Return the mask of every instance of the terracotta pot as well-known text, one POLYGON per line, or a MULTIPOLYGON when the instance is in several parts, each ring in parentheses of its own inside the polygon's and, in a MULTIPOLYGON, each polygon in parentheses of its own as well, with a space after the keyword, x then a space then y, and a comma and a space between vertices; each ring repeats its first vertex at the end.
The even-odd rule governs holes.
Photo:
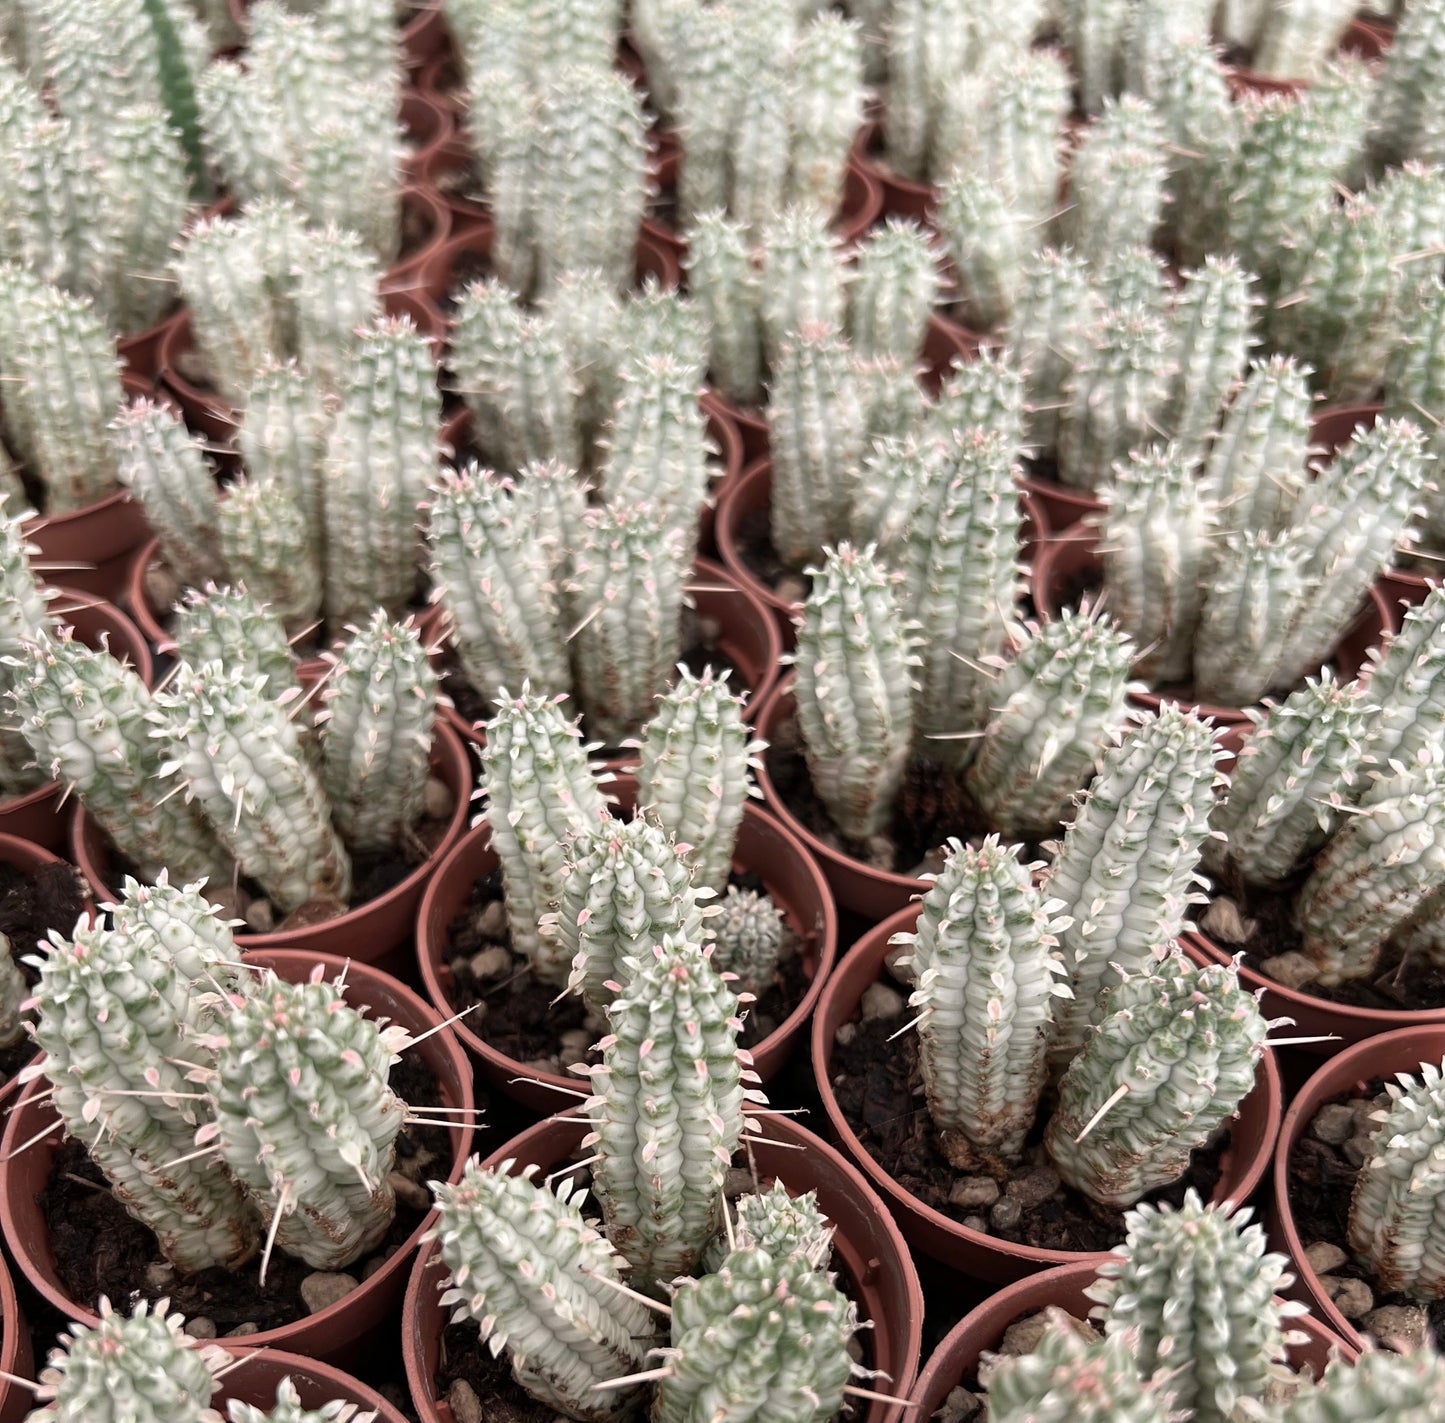
MULTIPOLYGON (((888 1376, 871 1381, 873 1389, 906 1399, 914 1383, 920 1346, 924 1303, 916 1272, 895 1226, 862 1177, 831 1147, 787 1118, 769 1117, 750 1149, 760 1180, 780 1180, 793 1195, 816 1190, 820 1207, 835 1228, 834 1247, 842 1284, 857 1302, 860 1320, 873 1322, 863 1337, 872 1356, 871 1366, 888 1376)), ((434 1382, 447 1315, 437 1299, 445 1273, 433 1243, 426 1245, 409 1281, 402 1323, 403 1348, 412 1400, 422 1423, 457 1423, 449 1404, 437 1397, 434 1382)), ((531 1127, 498 1150, 482 1164, 495 1168, 511 1160, 517 1169, 533 1162, 549 1173, 580 1153, 585 1124, 551 1119, 531 1127)), ((855 1413, 859 1423, 903 1423, 903 1406, 873 1402, 855 1413)))
MULTIPOLYGON (((837 916, 825 880, 796 837, 752 802, 746 804, 734 857, 735 869, 757 873, 798 939, 810 985, 783 1023, 751 1049, 756 1071, 765 1082, 781 1071, 804 1031, 835 960, 837 948, 837 916)), ((446 961, 450 924, 463 912, 475 882, 497 868, 498 860, 490 845, 490 828, 482 820, 453 849, 423 894, 415 934, 421 981, 428 999, 442 1015, 453 1014, 448 994, 454 980, 446 961)), ((485 1081, 530 1109, 548 1115, 566 1101, 561 1092, 576 1092, 576 1076, 540 1073, 498 1051, 462 1017, 453 1030, 478 1063, 485 1081), (541 1086, 521 1078, 538 1078, 550 1085, 541 1086)), ((638 788, 634 775, 621 774, 607 787, 626 812, 635 808, 638 788)))
MULTIPOLYGON (((716 621, 720 628, 719 647, 735 668, 728 681, 733 690, 748 693, 748 708, 755 709, 768 694, 777 676, 783 648, 773 618, 751 590, 720 565, 698 557, 688 587, 699 616, 716 621)), ((440 709, 448 725, 463 739, 480 746, 485 740, 480 723, 472 724, 448 702, 440 709)), ((422 625, 422 637, 430 644, 437 642, 450 646, 445 610, 437 604, 422 625)))
MULTIPOLYGON (((1072 1264, 1051 1269, 1014 1281, 964 1317, 938 1346, 921 1373, 910 1398, 916 1406, 909 1417, 923 1423, 942 1407, 953 1387, 975 1379, 982 1354, 995 1351, 1010 1324, 1055 1305, 1079 1319, 1087 1319, 1095 1305, 1084 1292, 1095 1279, 1095 1267, 1090 1264, 1072 1264)), ((1295 1370, 1308 1367, 1317 1379, 1335 1354, 1352 1363, 1358 1354, 1316 1320, 1306 1316, 1289 1322, 1289 1328, 1308 1334, 1308 1342, 1288 1347, 1288 1362, 1295 1370)))
POLYGON ((456 125, 455 116, 449 108, 419 88, 409 88, 403 92, 400 105, 400 117, 409 150, 403 161, 403 172, 410 181, 420 183, 426 181, 440 154, 453 137, 456 125))
POLYGON ((1028 476, 1022 481, 1023 486, 1043 510, 1047 517, 1050 529, 1055 534, 1064 534, 1087 515, 1101 513, 1104 507, 1102 502, 1085 492, 1073 489, 1054 480, 1028 476))
POLYGON ((159 376, 161 344, 168 329, 179 317, 179 310, 173 310, 165 317, 151 326, 132 335, 118 338, 116 342, 117 355, 123 365, 123 375, 153 389, 159 376))
POLYGON ((225 1374, 212 1405, 228 1417, 224 1405, 232 1401, 247 1403, 269 1413, 275 1407, 277 1386, 288 1376, 297 1389, 303 1409, 318 1410, 331 1401, 351 1402, 363 1411, 374 1411, 377 1423, 407 1423, 403 1414, 369 1386, 354 1377, 319 1360, 270 1348, 251 1350, 245 1348, 246 1339, 217 1341, 225 1350, 246 1361, 225 1374))
POLYGON ((854 147, 854 160, 872 174, 882 190, 882 217, 897 216, 912 219, 926 226, 932 226, 936 215, 939 193, 937 185, 916 182, 903 177, 890 167, 883 156, 885 149, 882 123, 870 121, 861 128, 854 147))
MULTIPOLYGON (((1380 59, 1393 40, 1393 27, 1356 19, 1350 23, 1340 42, 1339 52, 1368 60, 1380 59)), ((1226 68, 1225 76, 1235 97, 1245 94, 1299 94, 1310 87, 1310 81, 1269 76, 1243 66, 1226 68)))
MULTIPOLYGON (((408 944, 425 885, 466 830, 472 781, 471 754, 458 736, 440 721, 436 725, 431 754, 432 772, 445 782, 456 798, 443 838, 431 855, 388 891, 334 919, 302 928, 280 929, 264 934, 236 932, 236 942, 247 952, 291 950, 350 957, 357 962, 403 973, 409 962, 408 944)), ((116 898, 118 876, 112 865, 112 843, 83 807, 77 806, 70 827, 70 855, 102 901, 116 898)))
POLYGON ((30 1391, 12 1380, 33 1378, 35 1370, 29 1326, 21 1312, 11 1276, 2 1255, 0 1255, 0 1423, 23 1423, 32 1410, 34 1401, 30 1391))
POLYGON ((410 315, 416 324, 440 341, 445 335, 445 319, 424 308, 425 316, 419 316, 414 308, 398 307, 389 299, 402 292, 422 296, 434 302, 445 294, 445 288, 435 289, 427 285, 431 257, 442 248, 451 232, 451 209, 435 190, 429 187, 418 186, 405 190, 404 197, 406 219, 413 234, 409 252, 401 254, 396 262, 384 272, 380 288, 388 315, 410 315))
MULTIPOLYGON (((1367 1344, 1357 1328, 1336 1308, 1305 1255, 1305 1245, 1296 1228, 1291 1207, 1289 1166, 1293 1151, 1321 1106, 1333 1097, 1380 1078, 1392 1081, 1398 1073, 1417 1074, 1423 1062, 1438 1065, 1445 1057, 1445 1025, 1411 1027, 1362 1041, 1336 1053, 1311 1076, 1292 1102, 1284 1118, 1275 1149, 1268 1224, 1271 1247, 1289 1255, 1297 1278, 1289 1294, 1308 1303, 1315 1314, 1353 1348, 1360 1349, 1367 1344)), ((1344 1240, 1336 1243, 1347 1249, 1344 1240)))
MULTIPOLYGON (((60 587, 52 605, 73 628, 77 639, 95 651, 107 646, 115 657, 130 664, 148 688, 155 677, 150 648, 134 623, 112 604, 70 587, 60 587)), ((23 839, 47 851, 58 852, 65 848, 71 812, 68 806, 62 808, 63 788, 53 780, 23 795, 0 799, 0 833, 23 839)))
MULTIPOLYGON (((833 1135, 847 1155, 858 1164, 894 1215, 911 1246, 939 1262, 986 1280, 1008 1282, 1050 1266, 1085 1262, 1094 1267, 1108 1252, 1073 1252, 1019 1245, 973 1230, 929 1206, 899 1184, 865 1148, 845 1116, 833 1090, 831 1066, 836 1030, 857 1016, 864 992, 887 975, 884 962, 892 935, 915 927, 919 907, 910 905, 868 931, 845 955, 824 989, 813 1021, 812 1048, 815 1079, 833 1135)), ((1275 1143, 1283 1105, 1281 1081, 1273 1053, 1266 1048, 1254 1088, 1242 1102, 1220 1164, 1222 1174, 1210 1199, 1245 1202, 1261 1181, 1275 1143)))
POLYGON ((447 110, 459 121, 466 116, 468 105, 467 91, 462 81, 455 57, 449 49, 435 55, 420 68, 414 77, 414 88, 447 110))
MULTIPOLYGON (((44 1080, 30 1084, 11 1115, 0 1152, 0 1224, 20 1272, 48 1305, 70 1318, 93 1325, 97 1319, 92 1302, 70 1299, 57 1274, 40 1200, 62 1131, 48 1100, 40 1101, 44 1080), (55 1131, 12 1157, 19 1147, 44 1130, 48 1121, 55 1131)), ((369 1335, 394 1324, 412 1258, 433 1217, 429 1214, 379 1269, 336 1304, 287 1324, 244 1337, 241 1349, 284 1348, 335 1364, 364 1357, 369 1335)), ((345 972, 345 999, 351 1005, 404 1027, 416 1037, 440 1027, 441 1019, 420 998, 391 977, 353 959, 310 952, 275 950, 247 954, 247 962, 268 967, 289 982, 302 982, 320 964, 331 980, 345 972)), ((441 1095, 458 1123, 452 1134, 453 1154, 446 1180, 457 1181, 472 1147, 474 1098, 470 1065, 449 1032, 443 1028, 420 1041, 417 1048, 438 1080, 441 1095)))

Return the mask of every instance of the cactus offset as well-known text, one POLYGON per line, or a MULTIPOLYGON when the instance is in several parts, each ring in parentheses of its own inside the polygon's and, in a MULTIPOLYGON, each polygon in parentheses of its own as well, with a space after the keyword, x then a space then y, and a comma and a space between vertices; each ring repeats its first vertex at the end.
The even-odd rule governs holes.
POLYGON ((709 921, 709 931, 714 934, 713 963, 719 972, 735 974, 738 991, 759 995, 771 985, 789 930, 782 910, 765 894, 729 885, 720 900, 715 918, 709 921))
POLYGON ((231 486, 227 498, 219 503, 217 529, 224 566, 272 608, 287 629, 298 633, 313 627, 320 621, 323 577, 305 515, 282 483, 243 481, 231 486))

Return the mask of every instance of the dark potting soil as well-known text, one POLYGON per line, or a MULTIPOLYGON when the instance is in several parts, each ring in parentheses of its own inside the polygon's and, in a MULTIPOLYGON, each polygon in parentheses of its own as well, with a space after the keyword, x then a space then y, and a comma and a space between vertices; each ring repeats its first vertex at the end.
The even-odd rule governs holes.
POLYGON ((811 591, 812 579, 807 575, 789 568, 783 561, 772 540, 769 508, 755 509, 743 516, 738 525, 737 540, 740 556, 750 571, 768 587, 775 592, 785 580, 802 590, 802 600, 811 591))
MULTIPOLYGON (((867 1150, 902 1187, 934 1209, 961 1223, 987 1211, 950 1204, 950 1190, 963 1173, 951 1166, 935 1145, 935 1134, 923 1096, 916 1034, 888 1042, 898 1026, 892 1020, 858 1022, 850 1042, 835 1044, 832 1060, 833 1086, 842 1111, 867 1150)), ((1125 1239, 1124 1212, 1097 1204, 1065 1185, 1047 1201, 1026 1205, 1016 1226, 989 1229, 993 1238, 1039 1248, 1073 1251, 1108 1251, 1125 1239)), ((1228 1133, 1194 1152, 1185 1178, 1147 1194, 1143 1200, 1180 1205, 1191 1186, 1207 1201, 1222 1175, 1219 1163, 1228 1142, 1228 1133)), ((1018 1163, 980 1158, 975 1175, 993 1177, 1003 1189, 1048 1164, 1040 1143, 1051 1105, 1047 1093, 1034 1130, 1018 1163)))
MULTIPOLYGON (((214 1321, 220 1336, 248 1321, 267 1331, 308 1315, 299 1287, 314 1268, 277 1250, 271 1255, 265 1288, 258 1283, 259 1257, 234 1273, 219 1267, 181 1277, 165 1264, 153 1232, 128 1215, 110 1193, 103 1176, 80 1141, 68 1138, 57 1151, 41 1201, 59 1279, 69 1297, 92 1306, 102 1294, 118 1307, 134 1298, 169 1298, 173 1308, 189 1318, 203 1316, 214 1321)), ((395 1170, 423 1182, 445 1174, 452 1156, 448 1130, 440 1127, 407 1125, 397 1137, 395 1170)), ((445 1105, 436 1078, 417 1049, 409 1049, 392 1069, 389 1084, 408 1104, 418 1107, 445 1105)), ((372 1259, 386 1259, 402 1247, 427 1214, 398 1201, 396 1215, 381 1246, 345 1269, 360 1281, 372 1259)))
MULTIPOLYGON (((526 969, 526 958, 513 954, 511 970, 501 977, 478 978, 472 967, 472 957, 499 944, 512 954, 510 936, 503 916, 500 932, 486 932, 478 927, 489 906, 504 902, 502 879, 499 868, 474 882, 465 907, 449 925, 446 964, 453 978, 446 997, 454 1012, 477 1006, 466 1021, 473 1032, 514 1061, 526 1063, 558 1056, 562 1035, 584 1028, 589 1014, 580 996, 570 994, 558 1000, 556 988, 537 981, 526 969)), ((749 1049, 781 1025, 807 992, 809 981, 801 951, 784 956, 774 980, 748 1009, 739 1043, 749 1049)), ((732 874, 729 883, 743 889, 765 892, 760 876, 732 874)))
MULTIPOLYGON (((1324 1240, 1346 1252, 1347 1261, 1330 1271, 1331 1275, 1363 1280, 1373 1288, 1372 1276, 1354 1260, 1348 1244, 1348 1221, 1351 1199, 1359 1169, 1346 1158, 1340 1146, 1321 1141, 1312 1136, 1307 1127, 1291 1153, 1289 1163, 1289 1202, 1296 1230, 1304 1248, 1324 1240)), ((1426 1303, 1402 1293, 1376 1294, 1374 1308, 1396 1305, 1426 1309, 1430 1334, 1436 1349, 1445 1348, 1445 1299, 1426 1303)), ((1384 1079, 1375 1078, 1361 1088, 1353 1088, 1321 1103, 1319 1107, 1377 1096, 1385 1089, 1384 1079)))

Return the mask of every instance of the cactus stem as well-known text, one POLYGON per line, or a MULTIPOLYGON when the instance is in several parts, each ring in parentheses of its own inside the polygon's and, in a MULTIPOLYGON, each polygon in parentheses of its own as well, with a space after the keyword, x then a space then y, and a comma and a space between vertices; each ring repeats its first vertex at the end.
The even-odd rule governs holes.
POLYGON ((669 1317, 673 1314, 670 1306, 647 1295, 632 1289, 620 1281, 613 1279, 598 1272, 583 1268, 582 1274, 634 1300, 648 1308, 669 1317))

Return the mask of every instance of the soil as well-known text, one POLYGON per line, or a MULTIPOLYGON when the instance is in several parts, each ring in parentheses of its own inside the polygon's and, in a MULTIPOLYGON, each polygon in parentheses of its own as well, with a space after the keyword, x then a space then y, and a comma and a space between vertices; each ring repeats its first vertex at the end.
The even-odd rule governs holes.
POLYGON ((750 571, 779 597, 778 588, 786 581, 790 595, 801 589, 803 601, 811 590, 812 578, 792 569, 783 562, 772 540, 770 512, 767 508, 752 510, 738 522, 737 541, 740 557, 750 571))
MULTIPOLYGON (((840 1107, 866 1149, 902 1187, 929 1206, 960 1223, 984 1213, 978 1208, 950 1204, 949 1192, 961 1175, 940 1153, 923 1098, 916 1034, 888 1042, 898 1025, 893 1019, 860 1022, 851 1041, 835 1045, 832 1061, 833 1084, 840 1107)), ((1064 1184, 1051 1198, 1025 1206, 1016 1226, 988 1229, 993 1238, 1038 1248, 1081 1252, 1108 1251, 1125 1239, 1124 1211, 1096 1204, 1064 1184)), ((1193 1153, 1189 1170, 1182 1180, 1148 1193, 1143 1200, 1180 1206, 1190 1187, 1208 1201, 1221 1175, 1220 1161, 1229 1139, 1228 1131, 1193 1153)), ((1021 1181, 1048 1164, 1041 1138, 1051 1109, 1047 1093, 1033 1131, 1020 1160, 980 1159, 977 1175, 991 1175, 1005 1191, 1010 1181, 1021 1181)))
MULTIPOLYGON (((69 937, 85 909, 85 885, 74 867, 66 862, 45 865, 31 876, 13 865, 0 864, 0 931, 10 942, 12 955, 27 983, 34 986, 39 973, 22 959, 36 952, 38 944, 47 943, 50 930, 69 937)), ((8 1047, 0 1048, 0 1083, 8 1082, 36 1053, 36 1046, 27 1035, 8 1047)))
MULTIPOLYGON (((1359 1168, 1350 1163, 1338 1146, 1319 1141, 1309 1133, 1308 1126, 1291 1153, 1289 1164, 1289 1201, 1294 1224, 1304 1247, 1324 1240, 1346 1251, 1347 1261, 1331 1271, 1331 1275, 1364 1280, 1373 1287, 1372 1276, 1352 1259, 1347 1240, 1350 1203, 1359 1168)), ((1399 1292, 1375 1295, 1374 1307, 1403 1306, 1426 1309, 1435 1349, 1445 1348, 1445 1299, 1427 1303, 1399 1292)), ((1384 1091, 1385 1081, 1377 1077, 1361 1088, 1356 1087, 1321 1103, 1319 1107, 1364 1098, 1374 1098, 1384 1091)))
MULTIPOLYGON (((265 1331, 307 1316, 299 1286, 314 1268, 277 1251, 272 1254, 265 1289, 258 1284, 259 1258, 234 1273, 218 1267, 183 1278, 165 1263, 152 1230, 130 1217, 112 1195, 81 1141, 69 1138, 58 1148, 41 1202, 60 1281, 70 1298, 91 1304, 103 1294, 119 1307, 133 1298, 170 1298, 172 1307, 190 1319, 201 1315, 215 1322, 220 1336, 249 1321, 265 1331)), ((423 1182, 439 1174, 435 1163, 450 1166, 451 1144, 445 1127, 405 1126, 396 1140, 396 1171, 423 1182)), ((391 1071, 389 1084, 409 1104, 419 1107, 445 1105, 436 1078, 417 1049, 409 1049, 391 1071)), ((346 1272, 363 1279, 371 1260, 387 1258, 403 1247, 427 1213, 398 1202, 395 1218, 383 1243, 368 1256, 346 1267, 346 1272)))
MULTIPOLYGON (((473 956, 499 945, 512 953, 510 935, 505 926, 497 934, 478 927, 489 907, 505 899, 499 868, 475 881, 465 906, 449 926, 444 961, 453 981, 447 988, 447 1000, 453 1011, 460 1012, 481 1003, 466 1020, 471 1030, 506 1057, 523 1064, 558 1057, 562 1036, 584 1028, 598 1038, 606 1029, 595 1023, 589 1025, 586 1006, 577 994, 558 998, 556 988, 539 982, 526 972, 526 957, 513 954, 511 968, 500 977, 479 978, 472 967, 473 956)), ((739 1043, 750 1049, 781 1025, 808 991, 809 980, 804 957, 793 938, 792 952, 785 943, 775 979, 748 1009, 739 1043)), ((732 874, 729 884, 764 893, 763 881, 755 874, 732 874)))

